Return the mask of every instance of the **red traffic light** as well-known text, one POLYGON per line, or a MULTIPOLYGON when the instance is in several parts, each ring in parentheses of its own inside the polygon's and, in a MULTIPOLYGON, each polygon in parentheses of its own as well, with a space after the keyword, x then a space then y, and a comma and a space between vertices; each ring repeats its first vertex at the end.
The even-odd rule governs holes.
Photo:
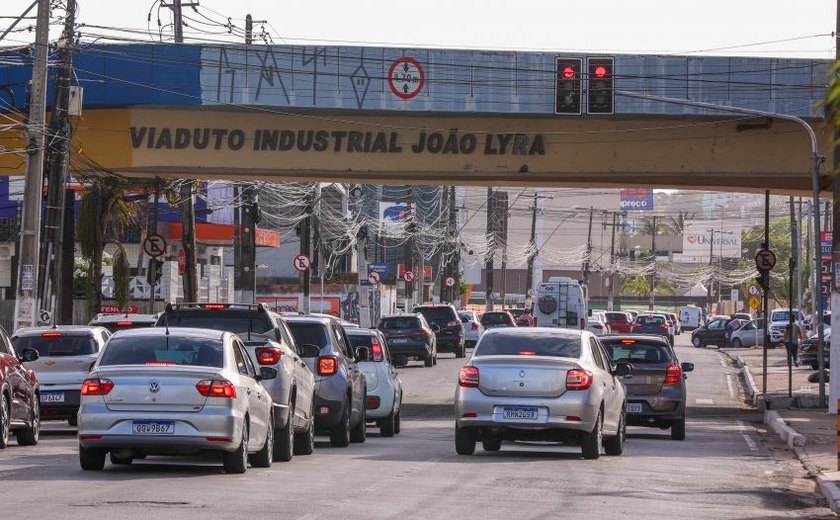
POLYGON ((594 71, 594 75, 598 78, 604 78, 607 74, 607 70, 605 66, 601 65, 600 65, 596 67, 594 71))
POLYGON ((566 66, 563 70, 563 77, 567 79, 571 79, 575 77, 576 73, 576 70, 571 66, 566 66))

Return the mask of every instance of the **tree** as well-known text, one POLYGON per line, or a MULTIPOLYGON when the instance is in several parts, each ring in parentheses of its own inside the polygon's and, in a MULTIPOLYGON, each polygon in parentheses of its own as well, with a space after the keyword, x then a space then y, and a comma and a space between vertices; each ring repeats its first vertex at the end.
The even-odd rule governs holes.
POLYGON ((679 210, 676 216, 672 216, 668 218, 665 224, 666 228, 666 233, 673 235, 681 235, 684 233, 686 221, 693 219, 695 215, 687 211, 679 210))
MULTIPOLYGON (((621 294, 628 294, 640 297, 649 296, 650 292, 650 278, 639 274, 634 276, 621 275, 621 294)), ((674 288, 663 279, 657 278, 655 284, 656 294, 671 295, 675 294, 674 288)))

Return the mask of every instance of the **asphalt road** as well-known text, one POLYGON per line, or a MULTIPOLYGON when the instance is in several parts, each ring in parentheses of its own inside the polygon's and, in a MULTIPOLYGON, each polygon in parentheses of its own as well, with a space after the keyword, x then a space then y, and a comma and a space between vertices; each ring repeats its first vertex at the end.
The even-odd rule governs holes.
POLYGON ((668 518, 754 519, 831 517, 798 463, 782 445, 758 426, 759 417, 743 405, 736 372, 715 349, 693 349, 684 334, 678 340, 678 356, 697 365, 689 380, 690 408, 686 441, 671 441, 667 431, 632 428, 623 456, 583 461, 578 448, 507 442, 499 453, 483 453, 480 447, 472 458, 455 455, 451 404, 456 376, 462 362, 446 354, 433 369, 414 364, 399 370, 407 393, 402 433, 391 439, 379 438, 372 428, 366 443, 345 448, 330 448, 326 438, 319 438, 315 454, 265 469, 251 469, 244 475, 223 475, 220 465, 208 460, 151 458, 128 467, 107 465, 104 472, 83 472, 79 469, 74 430, 48 423, 39 446, 26 448, 13 445, 0 453, 0 477, 2 518, 43 520, 85 518, 153 519, 278 518, 419 518, 488 519, 573 518, 668 518))

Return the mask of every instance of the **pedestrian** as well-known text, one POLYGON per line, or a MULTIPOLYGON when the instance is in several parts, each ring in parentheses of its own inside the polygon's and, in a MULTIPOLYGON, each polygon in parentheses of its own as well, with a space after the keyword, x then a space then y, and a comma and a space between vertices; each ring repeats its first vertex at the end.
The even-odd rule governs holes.
POLYGON ((788 365, 799 366, 798 357, 798 349, 799 343, 803 338, 803 334, 801 328, 794 322, 792 333, 791 332, 791 326, 787 325, 785 329, 784 338, 787 354, 788 365))
POLYGON ((533 316, 527 307, 517 320, 516 324, 520 327, 532 327, 535 325, 533 316))
POLYGON ((732 333, 739 328, 740 324, 740 320, 732 316, 725 326, 725 342, 727 347, 732 346, 730 345, 732 333))

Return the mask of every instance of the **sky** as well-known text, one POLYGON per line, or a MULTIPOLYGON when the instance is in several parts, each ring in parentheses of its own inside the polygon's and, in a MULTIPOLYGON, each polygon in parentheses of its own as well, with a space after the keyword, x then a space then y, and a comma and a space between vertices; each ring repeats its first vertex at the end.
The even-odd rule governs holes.
MULTIPOLYGON (((298 2, 271 0, 200 0, 199 13, 185 7, 185 14, 193 20, 185 30, 187 41, 240 41, 245 15, 250 13, 257 22, 254 30, 259 34, 263 26, 275 44, 307 44, 366 45, 396 47, 425 47, 601 53, 726 55, 832 59, 835 53, 835 2, 828 0, 563 0, 521 0, 517 2, 494 0, 429 0, 410 2, 375 0, 321 0, 298 2), (224 26, 230 16, 232 35, 224 26)), ((157 29, 158 11, 163 25, 171 23, 170 12, 151 0, 77 0, 80 9, 78 20, 88 25, 84 30, 90 35, 117 34, 94 26, 129 28, 137 31, 120 35, 143 40, 160 39, 157 29), (147 25, 151 6, 152 20, 147 25)), ((19 16, 33 0, 3 0, 0 5, 0 29, 9 26, 9 16, 19 16)), ((32 33, 16 31, 0 42, 1 47, 32 41, 32 33)), ((50 32, 53 39, 59 35, 58 25, 50 32)), ((163 31, 164 38, 171 37, 171 26, 163 31)), ((19 27, 27 27, 35 20, 24 20, 19 27)))

